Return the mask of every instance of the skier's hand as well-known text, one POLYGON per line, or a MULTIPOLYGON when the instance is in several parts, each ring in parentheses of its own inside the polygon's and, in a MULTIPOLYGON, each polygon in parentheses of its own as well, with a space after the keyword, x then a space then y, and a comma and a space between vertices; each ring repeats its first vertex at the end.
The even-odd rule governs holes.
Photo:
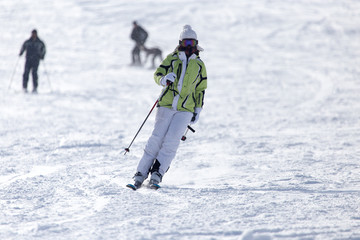
POLYGON ((190 122, 190 124, 194 124, 198 121, 200 113, 202 109, 203 108, 195 108, 195 113, 194 111, 193 116, 190 122))
POLYGON ((176 75, 172 72, 170 73, 169 73, 163 77, 162 77, 160 82, 162 86, 166 86, 171 84, 175 81, 176 77, 176 75))

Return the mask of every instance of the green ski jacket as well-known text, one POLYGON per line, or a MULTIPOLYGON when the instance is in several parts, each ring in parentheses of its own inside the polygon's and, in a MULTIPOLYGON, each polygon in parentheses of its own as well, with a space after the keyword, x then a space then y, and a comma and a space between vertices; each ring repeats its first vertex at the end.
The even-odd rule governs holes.
POLYGON ((170 85, 165 88, 160 96, 158 106, 165 107, 180 111, 194 112, 196 108, 203 108, 205 91, 207 87, 207 75, 205 66, 202 60, 196 54, 192 54, 188 59, 184 52, 176 50, 174 52, 168 55, 154 73, 154 79, 157 84, 161 85, 161 78, 167 74, 173 72, 177 76, 173 84, 170 85))

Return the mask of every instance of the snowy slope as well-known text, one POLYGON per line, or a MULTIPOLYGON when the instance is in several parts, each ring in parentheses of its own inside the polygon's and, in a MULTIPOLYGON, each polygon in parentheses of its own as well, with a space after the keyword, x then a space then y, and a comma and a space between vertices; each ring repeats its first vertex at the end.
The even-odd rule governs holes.
POLYGON ((0 4, 0 27, 2 31, 0 51, 0 239, 283 239, 360 239, 360 80, 360 2, 355 0, 243 1, 188 0, 177 2, 161 0, 157 1, 79 0, 48 1, 2 0, 0 4), (124 187, 131 179, 154 122, 153 113, 126 156, 121 152, 130 142, 162 89, 153 82, 153 68, 130 68, 130 52, 134 44, 129 38, 131 22, 136 19, 150 33, 147 46, 159 46, 166 55, 175 48, 183 25, 190 24, 196 30, 200 44, 205 50, 201 55, 207 67, 208 83, 204 109, 195 127, 196 133, 188 133, 188 139, 181 144, 177 155, 158 192, 144 189, 134 192, 124 187), (37 28, 39 35, 46 43, 48 52, 39 69, 40 83, 38 95, 21 93, 21 81, 24 59, 17 56, 23 41, 29 37, 32 28, 37 28))

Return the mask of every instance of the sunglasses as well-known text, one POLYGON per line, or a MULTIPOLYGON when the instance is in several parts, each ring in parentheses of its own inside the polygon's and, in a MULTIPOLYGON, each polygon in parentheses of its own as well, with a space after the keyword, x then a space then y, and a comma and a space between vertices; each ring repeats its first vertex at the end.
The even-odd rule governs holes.
POLYGON ((197 45, 198 41, 193 39, 185 39, 181 41, 180 42, 180 46, 185 47, 190 46, 195 47, 197 45))

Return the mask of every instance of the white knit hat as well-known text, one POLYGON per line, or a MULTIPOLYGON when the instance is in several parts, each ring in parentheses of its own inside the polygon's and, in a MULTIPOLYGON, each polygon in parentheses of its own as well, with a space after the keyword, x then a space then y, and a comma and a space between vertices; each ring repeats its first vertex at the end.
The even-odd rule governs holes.
MULTIPOLYGON (((186 25, 183 27, 183 31, 180 34, 179 40, 182 41, 184 39, 193 39, 197 40, 197 35, 195 31, 194 31, 190 25, 186 25)), ((200 51, 204 51, 204 49, 198 45, 197 44, 197 49, 200 51)))
POLYGON ((190 25, 185 25, 183 28, 183 30, 180 35, 179 40, 182 41, 184 39, 193 39, 197 40, 197 36, 196 32, 192 29, 190 25))

